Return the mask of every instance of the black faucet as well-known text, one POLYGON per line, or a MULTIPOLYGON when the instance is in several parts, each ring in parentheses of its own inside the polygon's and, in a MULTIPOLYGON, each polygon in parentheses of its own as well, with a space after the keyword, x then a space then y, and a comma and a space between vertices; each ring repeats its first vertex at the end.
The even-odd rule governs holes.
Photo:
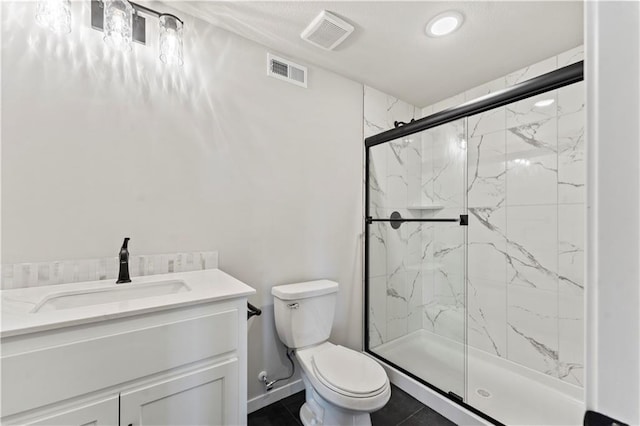
POLYGON ((119 255, 119 272, 118 279, 115 284, 126 283, 130 283, 131 281, 129 273, 129 267, 128 263, 129 259, 128 242, 131 238, 126 237, 120 250, 119 255))

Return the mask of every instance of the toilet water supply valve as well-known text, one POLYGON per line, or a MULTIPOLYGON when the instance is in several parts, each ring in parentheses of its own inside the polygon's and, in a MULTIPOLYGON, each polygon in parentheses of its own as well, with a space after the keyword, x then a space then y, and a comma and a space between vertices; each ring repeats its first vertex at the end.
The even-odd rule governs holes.
POLYGON ((295 365, 291 356, 293 355, 295 349, 290 349, 285 346, 286 351, 286 355, 288 359, 291 364, 291 373, 286 377, 270 380, 269 379, 266 371, 261 371, 258 376, 258 380, 264 384, 266 391, 272 391, 274 384, 280 381, 287 380, 293 376, 295 372, 295 365))

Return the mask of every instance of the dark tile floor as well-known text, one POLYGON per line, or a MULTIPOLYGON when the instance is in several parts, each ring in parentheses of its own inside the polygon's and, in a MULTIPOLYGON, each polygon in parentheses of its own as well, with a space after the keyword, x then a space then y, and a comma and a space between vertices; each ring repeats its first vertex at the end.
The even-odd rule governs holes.
MULTIPOLYGON (((438 426, 455 426, 455 424, 421 403, 400 389, 392 385, 392 395, 388 403, 380 410, 371 414, 372 426, 394 426, 398 425, 407 426, 421 425, 438 426)), ((299 419, 299 411, 305 399, 303 391, 249 414, 248 419, 248 426, 297 426, 302 424, 299 419)))

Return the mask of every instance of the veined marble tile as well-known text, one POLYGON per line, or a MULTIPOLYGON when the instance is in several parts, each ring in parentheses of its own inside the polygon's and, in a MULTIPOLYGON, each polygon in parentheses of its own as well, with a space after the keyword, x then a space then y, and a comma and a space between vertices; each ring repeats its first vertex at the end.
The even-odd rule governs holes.
MULTIPOLYGON (((386 260, 386 270, 387 276, 393 275, 400 268, 407 268, 408 241, 408 231, 407 223, 402 224, 398 229, 394 229, 389 222, 378 222, 381 223, 385 232, 386 260)), ((393 210, 388 210, 383 217, 389 218, 393 210)), ((399 211, 402 217, 408 217, 405 211, 399 211)))
POLYGON ((439 300, 445 300, 449 303, 455 306, 464 306, 465 290, 464 274, 462 270, 449 270, 442 268, 435 271, 434 278, 435 298, 439 300))
POLYGON ((465 333, 465 310, 463 305, 456 305, 455 300, 444 297, 439 297, 436 304, 425 307, 425 313, 428 317, 428 321, 433 325, 433 331, 440 335, 454 340, 461 343, 463 342, 465 333))
POLYGON ((418 268, 408 268, 406 277, 407 281, 408 316, 407 321, 408 333, 418 330, 422 328, 423 315, 422 290, 422 271, 418 268))
POLYGON ((468 279, 472 282, 480 280, 506 285, 506 262, 508 258, 506 244, 506 210, 503 206, 499 208, 469 208, 467 271, 468 279))
POLYGON ((409 186, 408 171, 408 152, 412 142, 412 138, 403 138, 384 144, 388 149, 387 156, 387 194, 385 207, 390 208, 406 208, 408 201, 408 190, 409 186))
POLYGON ((386 328, 387 293, 386 276, 369 277, 369 338, 370 346, 375 347, 387 341, 386 334, 386 328))
POLYGON ((559 324, 559 350, 558 377, 562 380, 582 387, 584 383, 584 355, 583 351, 584 343, 584 320, 572 320, 560 319, 559 324))
POLYGON ((586 180, 585 159, 585 149, 584 128, 585 122, 584 112, 579 112, 571 114, 565 115, 558 118, 558 199, 559 203, 581 203, 585 201, 585 184, 586 180))
POLYGON ((584 60, 584 47, 585 46, 581 45, 577 47, 569 50, 558 55, 557 56, 557 67, 559 68, 584 60))
POLYGON ((558 258, 557 205, 548 205, 546 206, 521 206, 507 207, 507 282, 512 286, 520 286, 557 292, 558 284, 558 258))
POLYGON ((509 286, 508 291, 508 332, 507 337, 508 359, 547 374, 557 377, 558 349, 558 303, 557 292, 514 286, 509 286))
POLYGON ((434 279, 436 267, 433 257, 434 243, 434 229, 437 224, 431 223, 423 223, 421 229, 421 244, 420 261, 422 285, 422 305, 426 305, 435 301, 435 290, 434 279))
POLYGON ((420 205, 439 205, 434 194, 434 178, 436 177, 434 159, 434 135, 428 130, 420 133, 422 157, 421 166, 421 184, 420 205))
POLYGON ((407 271, 405 265, 401 264, 396 269, 391 271, 387 277, 386 285, 387 301, 387 337, 388 341, 392 340, 405 335, 408 333, 409 295, 407 281, 407 271))
POLYGON ((490 94, 503 89, 506 88, 506 81, 504 77, 499 78, 489 82, 468 90, 464 92, 465 98, 465 102, 471 101, 490 94))
POLYGON ((557 59, 555 56, 509 74, 505 77, 506 87, 509 87, 549 72, 555 70, 557 66, 557 59))
POLYGON ((468 245, 467 292, 469 324, 469 344, 475 347, 500 356, 506 356, 506 242, 505 234, 506 226, 506 210, 503 206, 496 208, 469 208, 468 245))
POLYGON ((501 357, 506 357, 507 353, 507 292, 505 280, 492 280, 476 279, 469 275, 468 280, 468 343, 472 346, 501 357))
POLYGON ((549 119, 558 116, 558 96, 557 91, 551 91, 506 105, 506 127, 511 128, 549 119))
POLYGON ((583 386, 584 349, 584 292, 582 288, 577 287, 561 282, 559 294, 559 353, 558 374, 561 379, 576 385, 583 386))
POLYGON ((455 207, 460 208, 464 206, 466 196, 465 173, 465 161, 467 144, 464 120, 459 120, 433 129, 429 129, 432 139, 432 158, 425 161, 432 163, 432 170, 429 174, 429 167, 425 168, 423 162, 423 192, 425 187, 431 184, 433 188, 433 195, 426 194, 428 199, 433 199, 434 203, 446 207, 455 207))
POLYGON ((506 107, 501 107, 468 117, 468 131, 469 137, 475 137, 503 130, 506 128, 506 107))
POLYGON ((420 270, 420 266, 423 254, 422 227, 428 224, 427 223, 417 222, 404 222, 401 226, 406 228, 405 232, 407 240, 407 260, 409 265, 416 266, 416 270, 420 270))
POLYGON ((586 208, 584 204, 578 204, 562 205, 558 205, 558 242, 559 258, 558 263, 559 283, 563 286, 575 287, 582 290, 584 287, 584 263, 585 241, 585 222, 586 208))
POLYGON ((450 97, 431 105, 431 115, 453 107, 460 105, 465 102, 465 97, 464 93, 463 93, 450 97))
POLYGON ((468 207, 486 207, 504 205, 506 193, 506 135, 505 130, 470 138, 467 149, 468 155, 467 163, 468 167, 467 181, 468 207))
POLYGON ((382 276, 386 277, 387 273, 387 249, 386 245, 387 233, 387 227, 391 228, 387 222, 374 222, 368 225, 369 233, 369 264, 368 277, 375 277, 382 276))
POLYGON ((400 121, 407 122, 415 117, 415 107, 392 96, 370 87, 364 85, 364 105, 363 109, 364 121, 364 132, 365 138, 385 131, 394 128, 394 121, 400 121))
POLYGON ((585 107, 586 94, 584 80, 558 89, 557 99, 558 97, 558 115, 572 114, 573 113, 584 111, 585 107))
MULTIPOLYGON (((13 264, 2 265, 2 289, 31 287, 88 281, 107 280, 116 279, 118 272, 118 259, 115 255, 103 258, 70 260, 59 260, 48 262, 13 264)), ((168 263, 174 259, 179 260, 177 272, 210 269, 218 268, 218 252, 191 252, 187 253, 156 255, 142 255, 132 254, 129 259, 129 269, 132 277, 175 272, 168 267, 168 263)))
MULTIPOLYGON (((433 232, 433 256, 432 258, 436 281, 436 295, 440 295, 455 296, 463 291, 464 283, 461 278, 464 272, 465 260, 466 231, 465 227, 460 226, 458 222, 451 223, 445 222, 441 223, 434 223, 433 232)), ((433 216, 444 218, 458 218, 462 211, 458 209, 449 208, 440 210, 433 216)))
POLYGON ((387 156, 389 149, 384 143, 370 148, 369 153, 369 202, 370 214, 374 217, 379 217, 382 211, 387 205, 387 156))
POLYGON ((507 163, 506 182, 507 194, 506 199, 507 205, 527 205, 556 204, 558 187, 557 124, 556 117, 546 120, 508 129, 506 139, 507 163))
POLYGON ((420 134, 414 134, 409 137, 410 142, 407 148, 407 201, 409 206, 414 206, 422 204, 422 163, 423 159, 422 146, 422 138, 420 134))

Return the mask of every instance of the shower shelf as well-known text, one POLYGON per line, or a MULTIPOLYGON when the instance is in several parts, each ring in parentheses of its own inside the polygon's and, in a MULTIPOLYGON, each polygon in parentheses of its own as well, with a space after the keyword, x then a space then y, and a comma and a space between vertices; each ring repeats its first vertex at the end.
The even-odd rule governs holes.
POLYGON ((444 206, 440 205, 412 205, 407 207, 408 210, 439 210, 444 208, 444 206))

